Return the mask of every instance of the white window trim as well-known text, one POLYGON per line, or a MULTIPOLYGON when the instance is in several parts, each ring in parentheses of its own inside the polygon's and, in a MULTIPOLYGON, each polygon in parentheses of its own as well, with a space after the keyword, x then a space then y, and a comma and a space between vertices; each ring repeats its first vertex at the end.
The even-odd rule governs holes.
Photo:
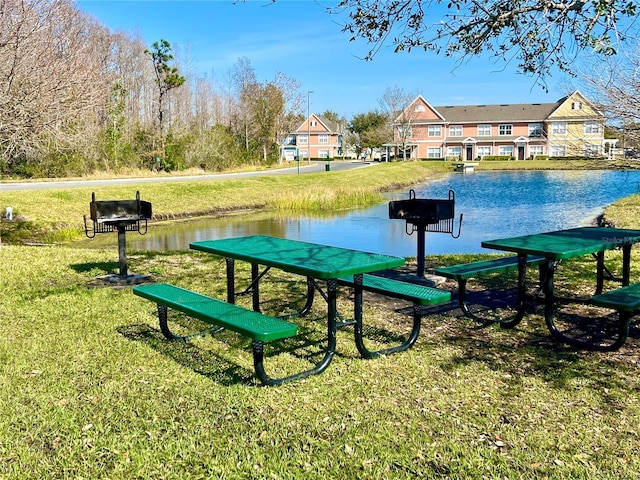
POLYGON ((478 146, 476 147, 476 151, 478 156, 483 156, 492 155, 493 150, 492 147, 493 146, 488 146, 484 145, 486 146, 478 146), (485 150, 489 152, 487 153, 482 153, 486 151, 485 150))
POLYGON ((427 136, 432 138, 437 137, 441 137, 442 135, 442 126, 440 125, 429 125, 427 129, 427 136), (438 133, 436 134, 432 134, 432 129, 436 129, 437 128, 438 129, 438 133))
POLYGON ((542 145, 530 145, 529 148, 529 154, 532 155, 543 155, 544 153, 544 146, 542 145))
POLYGON ((541 123, 531 123, 529 124, 528 125, 528 136, 541 135, 543 134, 543 124, 541 123))
POLYGON ((449 146, 447 152, 447 156, 462 156, 462 146, 449 146))
POLYGON ((501 136, 509 136, 513 135, 513 125, 511 124, 499 124, 498 127, 498 135, 501 136), (510 132, 508 133, 503 133, 502 130, 507 130, 510 132))
POLYGON ((552 125, 552 134, 555 135, 566 135, 568 130, 568 125, 566 121, 562 121, 564 122, 553 122, 552 125))
POLYGON ((600 132, 601 126, 600 128, 600 123, 596 121, 586 121, 584 125, 584 133, 587 134, 599 134, 600 132))
POLYGON ((463 135, 463 126, 461 125, 453 125, 449 126, 449 136, 454 137, 462 137, 463 135), (459 128, 460 134, 458 135, 454 134, 452 131, 454 129, 458 130, 459 128))
POLYGON ((489 124, 479 124, 477 127, 477 136, 491 136, 492 132, 492 126, 489 124), (488 133, 482 133, 481 130, 481 126, 483 130, 487 128, 488 126, 488 133))
POLYGON ((427 158, 442 158, 442 151, 441 147, 428 147, 427 150, 427 158))

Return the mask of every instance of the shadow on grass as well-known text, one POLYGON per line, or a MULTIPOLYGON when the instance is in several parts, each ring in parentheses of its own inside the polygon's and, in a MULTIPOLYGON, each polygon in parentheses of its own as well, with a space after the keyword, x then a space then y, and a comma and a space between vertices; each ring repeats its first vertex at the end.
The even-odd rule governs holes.
MULTIPOLYGON (((143 343, 181 365, 222 385, 227 386, 237 384, 255 385, 260 383, 255 377, 253 369, 247 369, 223 355, 190 341, 169 340, 159 331, 146 324, 123 325, 116 330, 128 340, 143 343)), ((305 362, 310 364, 303 369, 309 369, 323 358, 326 341, 326 336, 314 330, 300 328, 298 336, 281 341, 265 343, 264 361, 267 371, 284 368, 278 364, 277 357, 286 353, 298 361, 298 364, 305 362)), ((225 343, 231 356, 244 355, 252 358, 251 341, 233 332, 223 331, 209 336, 223 337, 218 340, 225 343)), ((280 376, 287 376, 297 372, 289 372, 280 376)), ((341 356, 336 352, 335 357, 341 356)))
MULTIPOLYGON (((445 329, 444 337, 438 341, 433 338, 429 339, 434 345, 445 341, 456 347, 460 351, 439 366, 446 371, 455 371, 462 365, 469 365, 480 362, 490 369, 504 373, 504 381, 511 388, 520 388, 524 386, 523 380, 528 377, 538 377, 558 389, 574 389, 578 385, 587 385, 603 393, 612 388, 630 389, 629 380, 633 378, 633 384, 637 385, 635 379, 638 360, 638 347, 637 342, 622 348, 620 352, 595 352, 576 348, 562 343, 554 338, 546 328, 543 316, 538 312, 527 314, 523 323, 512 329, 501 329, 497 324, 481 331, 464 329, 461 323, 445 329)), ((575 317, 571 320, 584 329, 585 325, 591 325, 585 336, 590 340, 596 339, 593 319, 583 323, 584 318, 575 317)), ((631 329, 629 338, 640 338, 640 332, 635 326, 631 329)), ((610 328, 604 328, 599 324, 599 333, 610 332, 610 328)), ((604 400, 608 401, 605 394, 604 400)))
POLYGON ((253 373, 237 364, 231 363, 225 358, 209 350, 203 349, 192 343, 179 341, 171 341, 165 338, 160 331, 152 328, 148 324, 123 325, 117 329, 119 333, 129 340, 139 342, 144 344, 181 365, 197 373, 224 385, 231 385, 241 383, 252 384, 253 373))
POLYGON ((119 269, 119 263, 115 261, 113 262, 91 262, 80 264, 73 264, 69 266, 78 273, 94 272, 96 275, 117 273, 119 269))

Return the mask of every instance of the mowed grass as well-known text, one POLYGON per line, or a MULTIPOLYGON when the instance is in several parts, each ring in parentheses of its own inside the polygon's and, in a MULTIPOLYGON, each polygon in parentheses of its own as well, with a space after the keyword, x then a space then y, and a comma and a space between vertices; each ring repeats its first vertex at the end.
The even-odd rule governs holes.
MULTIPOLYGON (((326 373, 279 387, 261 387, 253 377, 249 341, 232 333, 196 339, 191 343, 168 342, 159 333, 154 305, 133 295, 129 287, 104 287, 96 278, 118 270, 113 250, 6 246, 0 248, 0 467, 0 479, 84 478, 147 479, 470 478, 637 478, 640 471, 640 381, 634 353, 638 347, 638 330, 620 352, 607 354, 580 351, 557 344, 549 335, 539 314, 530 313, 517 329, 482 328, 448 310, 436 311, 425 319, 420 339, 409 351, 369 361, 358 357, 350 328, 338 331, 338 353, 326 373)), ((195 252, 129 252, 129 269, 224 299, 224 260, 195 252)), ((318 359, 326 329, 324 304, 318 295, 311 316, 301 321, 299 337, 270 346, 265 365, 272 375, 292 373, 318 359)), ((386 346, 408 327, 411 317, 367 295, 365 314, 370 341, 386 346)), ((287 312, 290 301, 299 304, 306 284, 298 278, 271 270, 261 285, 267 313, 287 312)), ((562 288, 587 289, 593 269, 589 259, 581 259, 565 267, 562 288)), ((428 267, 469 260, 466 256, 428 257, 428 267)), ((497 288, 515 280, 509 275, 474 285, 497 288)), ((339 309, 347 315, 351 304, 347 291, 340 296, 339 309)), ((173 317, 178 329, 199 327, 188 319, 173 317)), ((239 278, 249 278, 249 267, 238 262, 239 278)), ((614 267, 619 269, 619 255, 613 254, 614 267)), ((633 279, 640 275, 634 266, 633 279)))
POLYGON ((13 207, 14 218, 20 220, 12 223, 4 222, 0 225, 0 237, 10 238, 13 244, 17 239, 50 243, 77 239, 83 236, 83 216, 89 217, 89 204, 95 191, 96 200, 133 200, 139 190, 141 199, 152 203, 154 218, 160 220, 222 214, 226 212, 249 209, 279 211, 306 211, 310 213, 321 213, 338 209, 372 205, 384 201, 381 192, 434 179, 443 171, 450 171, 449 166, 440 162, 380 163, 370 167, 347 171, 309 174, 256 177, 236 179, 170 181, 95 187, 12 191, 0 191, 0 205, 13 207))

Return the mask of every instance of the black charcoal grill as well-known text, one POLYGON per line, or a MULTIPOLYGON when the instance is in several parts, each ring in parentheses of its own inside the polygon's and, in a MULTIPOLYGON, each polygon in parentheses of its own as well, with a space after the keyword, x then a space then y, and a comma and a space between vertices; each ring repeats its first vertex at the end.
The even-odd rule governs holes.
POLYGON ((454 234, 455 198, 454 190, 449 190, 448 199, 420 199, 416 198, 414 189, 409 191, 409 199, 389 202, 389 218, 406 220, 406 232, 410 235, 417 231, 417 273, 418 277, 424 277, 425 263, 425 232, 432 232, 449 233, 454 239, 459 237, 463 214, 460 214, 458 234, 454 234))
POLYGON ((137 190, 135 200, 97 201, 93 192, 90 204, 90 212, 91 224, 87 222, 86 214, 84 217, 85 233, 88 238, 94 238, 96 234, 118 232, 119 265, 119 280, 133 281, 137 276, 129 276, 127 271, 126 248, 126 231, 135 231, 142 235, 147 233, 147 222, 152 216, 152 206, 150 202, 140 200, 140 194, 137 190))

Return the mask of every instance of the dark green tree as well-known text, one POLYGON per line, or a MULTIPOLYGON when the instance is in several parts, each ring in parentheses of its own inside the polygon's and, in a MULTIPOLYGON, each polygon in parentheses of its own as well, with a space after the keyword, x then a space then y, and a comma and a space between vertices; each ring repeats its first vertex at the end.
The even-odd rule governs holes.
POLYGON ((160 42, 153 43, 150 49, 145 50, 145 54, 149 55, 152 61, 158 88, 158 124, 162 155, 165 154, 164 140, 165 102, 166 96, 170 90, 179 87, 184 84, 185 78, 179 74, 177 68, 169 65, 169 62, 174 58, 171 52, 171 44, 167 41, 161 38, 160 42))
POLYGON ((363 148, 369 148, 380 147, 384 142, 389 140, 387 124, 387 115, 377 111, 372 111, 364 113, 356 114, 352 119, 348 127, 351 132, 357 136, 356 150, 359 155, 363 148))

